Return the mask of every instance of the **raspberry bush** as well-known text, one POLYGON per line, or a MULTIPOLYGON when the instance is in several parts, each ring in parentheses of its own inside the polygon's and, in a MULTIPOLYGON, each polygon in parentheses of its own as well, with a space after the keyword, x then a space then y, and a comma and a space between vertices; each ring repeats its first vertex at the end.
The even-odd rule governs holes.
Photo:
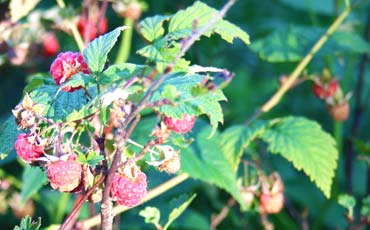
MULTIPOLYGON (((356 205, 352 196, 343 195, 343 174, 349 193, 355 152, 369 152, 368 143, 360 140, 360 126, 364 111, 361 101, 367 67, 361 60, 356 89, 349 86, 344 69, 355 66, 356 55, 370 53, 370 46, 364 37, 344 29, 351 18, 362 19, 359 5, 346 1, 339 3, 332 22, 321 16, 323 9, 312 3, 309 20, 324 20, 328 27, 309 26, 300 16, 291 21, 304 24, 287 26, 285 21, 268 21, 260 15, 260 11, 276 20, 277 16, 267 13, 263 3, 229 0, 215 8, 216 2, 168 3, 136 0, 124 1, 84 1, 81 5, 58 0, 53 8, 38 1, 28 1, 19 12, 21 2, 10 0, 8 19, 0 22, 0 50, 6 52, 0 56, 5 66, 26 69, 27 80, 20 101, 12 107, 12 115, 4 121, 0 138, 1 160, 17 167, 0 169, 0 199, 7 201, 0 205, 0 215, 10 210, 17 219, 27 215, 43 217, 34 223, 28 216, 14 229, 40 229, 41 223, 44 229, 89 229, 95 227, 110 230, 115 227, 147 229, 150 223, 157 229, 262 229, 307 229, 312 225, 327 229, 344 227, 347 223, 349 229, 360 229, 369 223, 364 188, 352 191, 358 200, 363 197, 363 203, 356 205), (351 123, 351 135, 343 141, 345 125, 351 123), (279 85, 264 77, 279 75, 279 85), (347 62, 347 52, 352 59, 350 67, 342 65, 347 62), (339 204, 346 208, 333 214, 329 210, 340 210, 339 204), (329 132, 328 120, 333 123, 333 131, 329 132), (21 175, 12 173, 20 168, 24 171, 21 175), (328 221, 339 217, 343 218, 335 223, 328 221), (349 153, 343 158, 344 145, 349 153), (255 37, 251 41, 246 29, 255 37), (174 7, 171 13, 165 6, 174 7), (348 17, 358 12, 358 17, 348 17)), ((276 5, 280 5, 301 11, 307 9, 301 4, 285 0, 278 3, 268 3, 278 16, 280 10, 291 16, 291 11, 276 5)), ((357 161, 370 162, 366 155, 357 161)))

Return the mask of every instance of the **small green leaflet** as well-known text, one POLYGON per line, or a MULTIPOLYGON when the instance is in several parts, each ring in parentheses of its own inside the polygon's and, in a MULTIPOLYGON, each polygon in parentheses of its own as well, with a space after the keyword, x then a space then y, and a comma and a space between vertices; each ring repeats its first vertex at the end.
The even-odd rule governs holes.
POLYGON ((268 149, 273 153, 278 153, 280 154, 289 161, 293 163, 294 167, 305 172, 309 176, 311 180, 315 182, 318 188, 322 190, 326 197, 330 198, 330 192, 335 174, 335 170, 337 166, 338 152, 335 141, 329 134, 322 130, 319 124, 302 117, 286 117, 272 122, 272 127, 263 133, 262 138, 264 140, 269 144, 268 149))
POLYGON ((249 125, 240 125, 232 126, 224 131, 221 135, 220 141, 220 145, 223 152, 226 158, 232 167, 235 172, 238 168, 239 164, 245 150, 253 140, 261 136, 265 130, 266 126, 264 122, 260 121, 256 121, 249 125))
POLYGON ((139 27, 140 31, 144 38, 150 42, 151 42, 164 35, 164 30, 163 25, 164 21, 168 20, 169 18, 170 17, 157 15, 155 16, 146 18, 139 23, 139 27))
POLYGON ((188 199, 186 195, 180 197, 180 198, 176 200, 176 206, 171 212, 169 215, 167 222, 162 229, 160 222, 160 212, 158 208, 149 206, 139 212, 140 217, 141 216, 145 218, 144 219, 145 223, 150 223, 154 224, 157 229, 161 229, 164 230, 168 229, 173 222, 183 213, 193 200, 196 196, 196 194, 194 194, 190 197, 188 199), (183 199, 185 197, 187 198, 184 202, 183 199))
POLYGON ((173 209, 169 215, 167 223, 164 225, 163 230, 167 230, 174 220, 176 220, 186 209, 189 206, 196 196, 196 194, 193 194, 192 196, 179 206, 173 209))
POLYGON ((96 83, 95 79, 90 75, 80 72, 78 73, 73 75, 73 77, 63 84, 61 87, 71 87, 75 88, 81 86, 85 88, 88 88, 90 84, 96 83))
POLYGON ((37 221, 32 221, 31 217, 29 216, 25 216, 21 221, 20 226, 15 226, 13 230, 39 230, 41 226, 41 217, 39 217, 37 221))
POLYGON ((155 226, 159 226, 160 217, 160 213, 159 209, 155 207, 147 206, 145 209, 140 211, 139 214, 140 216, 144 217, 145 224, 146 223, 151 223, 155 225, 155 226))
POLYGON ((24 89, 24 92, 30 93, 30 92, 39 87, 46 84, 49 85, 55 85, 55 83, 52 77, 51 78, 49 73, 37 73, 29 77, 30 81, 29 82, 24 89))
POLYGON ((106 62, 108 54, 115 44, 122 30, 126 29, 129 27, 121 26, 123 27, 119 27, 112 31, 103 35, 98 37, 88 44, 88 45, 83 51, 83 55, 91 71, 96 74, 100 74, 103 70, 106 62))
POLYGON ((86 157, 86 155, 82 153, 78 153, 78 155, 77 160, 82 163, 85 164, 86 164, 94 168, 95 166, 101 162, 104 158, 103 156, 98 154, 98 153, 94 151, 95 152, 89 152, 86 157))
MULTIPOLYGON (((202 27, 207 24, 210 20, 216 16, 218 12, 216 9, 212 8, 201 2, 197 1, 193 5, 189 7, 184 10, 178 11, 170 20, 168 31, 169 31, 168 36, 174 39, 177 39, 191 36, 198 29, 202 27)), ((246 45, 250 45, 249 35, 233 24, 225 20, 221 19, 214 25, 213 25, 205 35, 205 36, 209 37, 212 33, 218 33, 222 38, 228 42, 232 43, 234 38, 240 38, 246 45)))
POLYGON ((117 82, 118 81, 124 81, 134 76, 134 75, 138 75, 143 71, 146 66, 144 65, 139 65, 128 63, 119 63, 121 64, 117 64, 109 66, 101 75, 98 79, 98 82, 102 85, 106 86, 117 82))
MULTIPOLYGON (((180 52, 181 46, 180 44, 170 40, 166 37, 159 39, 152 43, 137 51, 137 53, 143 56, 148 58, 151 62, 156 62, 156 67, 159 72, 164 71, 168 64, 172 62, 178 53, 180 52)), ((190 66, 190 62, 182 58, 174 65, 173 70, 180 70, 184 71, 190 66)))
POLYGON ((185 114, 199 116, 197 115, 206 114, 209 118, 213 128, 211 134, 214 134, 218 126, 218 123, 223 123, 223 116, 222 109, 219 102, 227 100, 221 90, 216 88, 214 91, 209 91, 206 93, 198 95, 193 95, 192 91, 206 76, 197 74, 187 75, 183 72, 171 73, 157 90, 153 94, 150 100, 152 102, 163 100, 163 96, 168 95, 168 87, 171 87, 172 92, 175 88, 178 96, 174 102, 176 106, 168 105, 164 105, 158 108, 158 110, 166 115, 179 119, 185 114))
POLYGON ((351 210, 355 207, 356 203, 356 201, 354 197, 350 195, 346 194, 340 194, 338 197, 338 203, 344 207, 349 210, 351 210))

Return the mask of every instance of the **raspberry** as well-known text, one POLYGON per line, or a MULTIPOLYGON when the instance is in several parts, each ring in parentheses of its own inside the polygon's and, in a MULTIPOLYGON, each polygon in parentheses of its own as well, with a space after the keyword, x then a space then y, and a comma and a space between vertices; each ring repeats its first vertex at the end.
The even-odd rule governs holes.
POLYGON ((19 134, 15 143, 15 148, 18 156, 24 160, 25 162, 30 163, 36 160, 41 156, 44 152, 43 146, 37 144, 36 141, 32 141, 32 138, 28 137, 28 135, 24 133, 20 134, 19 134))
POLYGON ((251 205, 254 199, 254 193, 250 191, 246 190, 242 190, 241 192, 242 198, 244 202, 244 204, 248 206, 251 205))
POLYGON ((171 130, 177 133, 186 133, 190 131, 193 127, 195 122, 195 116, 191 116, 186 114, 180 119, 177 119, 170 117, 165 116, 164 121, 165 125, 171 130))
POLYGON ((337 90, 339 85, 337 80, 331 80, 329 83, 325 84, 315 81, 312 86, 312 90, 315 96, 321 99, 325 99, 334 95, 337 90))
MULTIPOLYGON (((75 74, 79 72, 84 72, 82 73, 90 74, 91 73, 81 53, 77 52, 73 52, 69 51, 70 52, 64 52, 59 54, 50 67, 50 72, 54 79, 57 85, 60 85, 68 80, 75 74)), ((77 89, 81 89, 81 85, 77 87, 63 87, 62 90, 68 92, 72 92, 77 89)))
POLYGON ((106 18, 104 16, 98 23, 98 18, 89 18, 86 22, 86 17, 81 16, 78 22, 77 26, 80 33, 83 38, 85 35, 85 31, 88 30, 87 33, 88 33, 87 37, 89 40, 90 41, 96 38, 98 35, 106 33, 108 28, 108 23, 106 18))
POLYGON ((279 193, 265 193, 261 194, 260 199, 260 206, 261 212, 269 214, 277 213, 281 211, 284 205, 284 196, 282 192, 277 192, 279 193))
POLYGON ((136 20, 140 18, 141 14, 141 8, 140 4, 136 2, 131 2, 127 7, 122 13, 122 15, 126 18, 130 18, 134 20, 136 20))
POLYGON ((82 168, 81 164, 76 161, 74 157, 70 157, 67 161, 60 159, 56 161, 48 163, 47 168, 47 172, 50 184, 53 189, 56 189, 62 192, 72 192, 79 187, 81 181, 82 175, 82 168))
POLYGON ((122 1, 118 1, 113 4, 112 3, 112 7, 116 12, 117 14, 123 17, 128 18, 134 20, 136 20, 140 18, 142 11, 141 7, 142 8, 140 4, 136 2, 124 3, 122 1))
POLYGON ((171 174, 171 173, 175 173, 180 170, 181 165, 180 160, 180 156, 178 152, 173 152, 172 156, 167 160, 162 163, 162 164, 158 166, 159 171, 164 171, 171 174))
POLYGON ((335 105, 328 105, 328 109, 329 113, 332 117, 334 120, 342 122, 348 119, 350 111, 350 109, 348 101, 345 100, 339 104, 335 105))
POLYGON ((139 171, 135 178, 130 178, 124 174, 120 173, 116 173, 113 178, 112 184, 110 190, 112 197, 116 198, 118 203, 127 207, 132 207, 140 204, 143 198, 147 192, 147 188, 146 175, 139 171))
POLYGON ((58 40, 54 33, 47 33, 43 38, 42 42, 43 50, 43 55, 46 57, 52 57, 56 55, 56 54, 59 50, 60 49, 58 40))

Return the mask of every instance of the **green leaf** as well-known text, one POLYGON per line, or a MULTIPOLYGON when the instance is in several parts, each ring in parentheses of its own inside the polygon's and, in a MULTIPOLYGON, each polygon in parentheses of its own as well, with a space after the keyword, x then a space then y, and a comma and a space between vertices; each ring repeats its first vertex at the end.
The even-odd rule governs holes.
POLYGON ((80 72, 78 73, 73 75, 73 77, 63 84, 61 87, 71 87, 75 88, 79 86, 81 86, 85 88, 88 88, 89 84, 94 83, 96 82, 94 78, 90 75, 80 72))
POLYGON ((108 85, 116 82, 120 80, 126 80, 134 76, 139 74, 142 70, 143 71, 146 66, 144 65, 139 65, 128 63, 121 63, 119 64, 111 65, 99 76, 98 80, 99 84, 104 85, 108 85))
MULTIPOLYGON (((251 47, 255 52, 257 52, 261 59, 271 62, 299 61, 307 54, 318 39, 325 33, 325 29, 317 27, 297 26, 290 26, 290 27, 277 30, 264 38, 261 39, 254 42, 251 47)), ((340 53, 341 52, 366 53, 370 53, 370 45, 358 35, 348 31, 335 31, 332 35, 316 55, 316 56, 340 53)))
POLYGON ((38 167, 34 167, 27 165, 26 165, 23 172, 22 179, 21 199, 24 204, 30 197, 31 197, 39 191, 47 181, 47 177, 45 171, 41 170, 42 169, 38 167))
POLYGON ((157 39, 162 36, 163 36, 164 32, 165 32, 163 26, 164 21, 168 20, 169 18, 170 17, 157 15, 157 16, 150 17, 146 18, 139 23, 139 27, 140 31, 144 38, 150 42, 151 42, 157 39))
POLYGON ((192 196, 183 203, 177 208, 173 209, 169 215, 167 223, 164 225, 163 230, 164 230, 168 229, 172 222, 178 218, 185 210, 190 204, 196 196, 196 194, 193 194, 192 196))
POLYGON ((86 159, 87 160, 87 164, 92 167, 95 168, 97 164, 99 164, 104 158, 103 156, 98 154, 98 153, 94 151, 95 152, 89 152, 89 153, 86 159))
POLYGON ((262 138, 264 140, 269 144, 268 149, 273 153, 279 153, 289 161, 293 163, 294 167, 299 170, 303 170, 317 186, 322 190, 326 197, 330 198, 330 192, 337 165, 338 153, 335 140, 327 133, 321 129, 320 125, 317 123, 301 117, 287 117, 281 119, 269 129, 268 129, 263 133, 262 138))
POLYGON ((235 38, 239 38, 240 39, 247 45, 251 44, 250 43, 249 35, 238 27, 228 21, 224 20, 219 20, 215 25, 214 32, 220 35, 222 39, 230 43, 233 43, 233 41, 235 38))
POLYGON ((188 148, 182 150, 181 157, 181 171, 189 174, 193 179, 199 179, 208 183, 213 184, 225 190, 233 196, 239 203, 243 205, 243 202, 237 182, 237 175, 234 171, 222 152, 219 140, 221 136, 217 130, 212 138, 208 139, 208 135, 211 130, 211 128, 203 122, 200 121, 195 124, 192 135, 195 140, 188 148))
POLYGON ((178 93, 175 86, 171 85, 165 85, 161 94, 162 97, 166 99, 174 100, 178 97, 178 93))
POLYGON ((356 201, 354 197, 350 195, 346 194, 340 194, 338 197, 338 203, 344 207, 349 210, 353 210, 354 206, 355 208, 356 202, 356 201))
POLYGON ((41 86, 42 85, 48 84, 49 85, 55 84, 54 80, 51 78, 49 73, 38 73, 29 77, 30 81, 29 82, 24 89, 25 90, 23 91, 28 93, 41 86))
POLYGON ((38 221, 32 221, 31 217, 29 216, 25 216, 21 221, 20 226, 15 226, 13 230, 39 230, 41 226, 41 219, 39 216, 38 221))
POLYGON ((170 86, 174 86, 179 96, 174 101, 177 106, 165 105, 157 108, 160 112, 165 114, 165 115, 179 119, 185 114, 199 116, 197 115, 206 114, 209 118, 213 128, 211 135, 215 132, 218 126, 218 123, 223 123, 223 116, 222 109, 219 103, 220 101, 227 100, 221 90, 217 89, 213 91, 208 91, 207 93, 194 96, 192 92, 193 87, 195 87, 207 77, 205 76, 197 74, 190 75, 186 75, 182 72, 178 72, 169 75, 159 88, 153 94, 150 100, 152 102, 163 100, 163 94, 166 94, 166 90, 170 86))
MULTIPOLYGON (((87 104, 88 98, 85 94, 84 90, 77 90, 73 92, 65 92, 61 90, 59 86, 53 85, 42 85, 31 92, 30 95, 33 101, 40 104, 44 105, 44 113, 43 115, 56 121, 60 120, 65 121, 70 114, 74 111, 78 111, 82 109, 85 104, 87 104)), ((96 91, 95 87, 88 89, 91 96, 93 97, 96 95, 96 91)))
MULTIPOLYGON (((184 10, 180 10, 171 18, 168 29, 168 35, 173 39, 178 39, 191 36, 196 30, 202 27, 211 21, 218 13, 218 11, 201 2, 197 1, 193 5, 189 7, 184 10)), ((233 24, 225 20, 221 19, 207 31, 204 35, 208 37, 213 33, 217 33, 221 35, 222 38, 228 42, 232 42, 234 38, 240 38, 245 44, 250 45, 249 35, 233 24)))
POLYGON ((107 126, 110 120, 110 109, 108 107, 102 106, 101 110, 100 108, 99 118, 100 120, 104 126, 107 126))
POLYGON ((1 125, 0 142, 0 153, 1 157, 0 162, 5 158, 6 158, 9 153, 14 149, 14 145, 18 135, 19 134, 21 133, 16 124, 14 116, 10 115, 8 119, 1 125))
MULTIPOLYGON (((137 53, 156 63, 156 66, 159 72, 162 72, 165 68, 174 58, 180 51, 182 44, 178 40, 189 37, 200 28, 207 24, 208 22, 218 14, 217 10, 210 7, 203 3, 197 1, 191 6, 185 9, 179 11, 169 19, 168 33, 164 36, 163 22, 169 18, 165 17, 157 16, 148 19, 141 22, 143 36, 153 43, 147 46, 137 51, 137 53)), ((247 45, 250 43, 248 34, 230 22, 221 19, 216 23, 206 32, 203 35, 210 37, 214 32, 222 36, 220 37, 228 42, 232 43, 235 38, 239 38, 247 45)), ((180 59, 173 68, 175 70, 183 70, 188 68, 190 63, 184 59, 180 59)))
POLYGON ((91 42, 88 45, 83 51, 83 55, 87 63, 89 68, 93 73, 98 74, 102 72, 106 63, 108 54, 115 44, 122 30, 126 29, 128 27, 121 26, 123 27, 119 27, 112 31, 95 39, 91 42))
POLYGON ((255 138, 260 137, 265 130, 266 124, 263 122, 256 121, 250 125, 240 125, 232 126, 224 131, 221 135, 220 140, 220 145, 224 155, 227 160, 232 167, 234 171, 236 171, 240 162, 243 153, 249 145, 255 138))
MULTIPOLYGON (((166 38, 162 38, 157 40, 151 44, 146 46, 143 48, 137 51, 137 53, 147 58, 151 61, 156 63, 156 67, 159 72, 164 71, 168 64, 172 62, 181 49, 181 45, 170 40, 166 38)), ((183 58, 176 62, 176 64, 173 68, 174 71, 180 70, 184 71, 189 67, 190 63, 183 58)))
POLYGON ((140 211, 139 214, 140 216, 144 217, 145 224, 146 223, 151 223, 155 225, 155 226, 159 226, 160 214, 160 212, 158 208, 154 207, 147 206, 145 209, 140 211))

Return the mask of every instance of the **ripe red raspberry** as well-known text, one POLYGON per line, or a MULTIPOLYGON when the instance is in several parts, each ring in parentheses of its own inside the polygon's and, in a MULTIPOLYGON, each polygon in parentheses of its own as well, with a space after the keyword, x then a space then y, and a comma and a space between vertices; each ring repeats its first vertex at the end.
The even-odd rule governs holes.
POLYGON ((58 40, 54 33, 46 33, 42 40, 43 51, 43 55, 46 57, 51 57, 56 55, 56 54, 59 50, 60 49, 58 40))
POLYGON ((334 95, 337 90, 339 85, 337 80, 333 79, 328 83, 324 84, 320 82, 314 82, 312 86, 312 90, 315 96, 321 99, 325 99, 329 97, 334 95))
POLYGON ((270 214, 277 213, 281 211, 284 205, 284 197, 283 192, 279 192, 275 193, 262 193, 260 197, 260 206, 261 212, 268 214, 270 214))
POLYGON ((186 114, 180 119, 177 119, 170 117, 165 116, 164 121, 165 125, 171 130, 178 133, 186 133, 190 131, 193 127, 195 122, 195 116, 191 116, 186 114))
POLYGON ((132 207, 140 204, 143 198, 147 192, 147 186, 146 175, 139 171, 135 178, 130 178, 125 175, 121 173, 116 173, 113 178, 112 184, 110 190, 112 197, 116 198, 118 203, 127 207, 132 207))
POLYGON ((84 39, 85 33, 86 30, 88 34, 87 37, 89 40, 90 41, 94 39, 99 35, 106 33, 108 28, 108 23, 106 18, 104 16, 102 19, 94 18, 89 18, 87 21, 85 16, 80 16, 77 26, 80 33, 84 39))
MULTIPOLYGON (((50 68, 50 72, 54 79, 57 85, 60 85, 68 80, 75 74, 79 72, 84 72, 82 73, 90 74, 91 73, 81 53, 68 51, 69 52, 64 52, 60 53, 51 65, 50 68)), ((62 90, 68 92, 72 92, 77 89, 81 89, 81 86, 77 87, 63 87, 62 90)))
POLYGON ((81 181, 82 175, 82 168, 81 164, 77 162, 75 157, 69 157, 69 160, 64 160, 60 159, 56 161, 48 163, 47 168, 47 172, 49 181, 52 188, 58 190, 62 192, 72 192, 79 187, 81 181))
POLYGON ((30 163, 33 161, 37 160, 44 152, 43 146, 37 144, 35 140, 34 140, 26 134, 24 133, 20 133, 22 134, 19 134, 15 143, 15 148, 18 156, 22 158, 25 162, 30 163))

